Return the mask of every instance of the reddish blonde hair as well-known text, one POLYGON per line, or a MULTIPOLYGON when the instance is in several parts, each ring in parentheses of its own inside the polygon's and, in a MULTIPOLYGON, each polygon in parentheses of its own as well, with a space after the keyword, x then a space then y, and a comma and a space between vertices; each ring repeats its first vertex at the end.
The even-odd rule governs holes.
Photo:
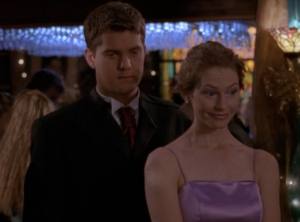
POLYGON ((233 70, 238 74, 239 82, 240 89, 243 89, 243 82, 245 69, 245 65, 243 61, 230 49, 217 42, 207 41, 191 48, 188 53, 186 58, 182 64, 180 72, 176 76, 176 84, 175 88, 177 92, 182 93, 192 92, 201 80, 201 74, 208 69, 214 67, 218 67, 229 68, 233 70))
MULTIPOLYGON (((180 72, 176 76, 176 80, 175 91, 183 95, 185 95, 191 92, 198 86, 201 81, 201 74, 212 67, 216 67, 229 68, 233 70, 237 73, 239 81, 239 86, 242 90, 244 86, 243 84, 244 74, 246 70, 244 62, 230 49, 217 42, 208 41, 195 46, 190 49, 185 60, 183 61, 180 72)), ((190 119, 193 120, 194 115, 191 105, 186 103, 181 107, 181 111, 190 119)))

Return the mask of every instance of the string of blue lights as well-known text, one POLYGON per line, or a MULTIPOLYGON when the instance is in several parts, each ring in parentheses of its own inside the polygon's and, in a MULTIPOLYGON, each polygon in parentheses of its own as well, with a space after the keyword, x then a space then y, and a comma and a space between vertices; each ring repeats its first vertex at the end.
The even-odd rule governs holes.
MULTIPOLYGON (((146 23, 146 42, 147 50, 151 51, 156 50, 162 50, 180 48, 189 48, 196 44, 210 40, 218 41, 230 48, 250 48, 250 38, 247 31, 248 27, 246 24, 240 21, 205 21, 192 23, 184 22, 180 22, 172 23, 168 22, 162 23, 146 23)), ((83 26, 66 26, 64 27, 49 27, 0 29, 0 50, 26 50, 29 55, 42 56, 66 56, 73 57, 82 56, 86 47, 83 31, 83 26)))

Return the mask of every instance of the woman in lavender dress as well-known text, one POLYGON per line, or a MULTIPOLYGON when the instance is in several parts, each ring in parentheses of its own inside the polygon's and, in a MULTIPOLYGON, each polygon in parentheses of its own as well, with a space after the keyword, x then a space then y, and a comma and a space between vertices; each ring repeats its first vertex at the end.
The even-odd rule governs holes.
POLYGON ((243 85, 243 78, 245 69, 244 64, 233 51, 216 42, 207 42, 196 46, 191 49, 182 65, 180 74, 177 75, 177 89, 185 100, 184 111, 193 121, 191 127, 179 138, 167 146, 155 150, 149 156, 145 168, 145 185, 147 202, 152 222, 164 222, 168 221, 177 222, 280 222, 279 193, 279 174, 278 165, 275 158, 264 150, 248 148, 233 137, 228 129, 228 124, 237 111, 239 104, 239 92, 243 85))

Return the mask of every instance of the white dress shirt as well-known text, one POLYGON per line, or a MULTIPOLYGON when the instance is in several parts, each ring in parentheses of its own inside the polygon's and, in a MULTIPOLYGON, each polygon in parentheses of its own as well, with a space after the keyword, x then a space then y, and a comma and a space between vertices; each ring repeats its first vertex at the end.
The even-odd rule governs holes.
POLYGON ((139 102, 140 92, 138 89, 138 95, 127 105, 125 105, 111 97, 107 96, 104 95, 99 92, 97 88, 96 89, 97 93, 99 94, 104 101, 110 103, 111 105, 111 113, 114 118, 119 125, 121 126, 120 115, 117 110, 123 107, 129 106, 135 110, 135 113, 136 125, 138 125, 139 111, 139 102))

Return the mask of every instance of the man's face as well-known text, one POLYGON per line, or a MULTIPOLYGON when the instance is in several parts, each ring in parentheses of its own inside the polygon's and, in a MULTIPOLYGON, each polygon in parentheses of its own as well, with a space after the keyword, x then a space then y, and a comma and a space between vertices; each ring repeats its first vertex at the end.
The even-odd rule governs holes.
POLYGON ((142 78, 143 72, 145 53, 145 48, 140 35, 130 31, 124 31, 120 32, 110 31, 101 35, 102 44, 98 47, 93 54, 88 48, 85 53, 86 60, 91 67, 96 70, 97 88, 102 94, 116 99, 121 98, 129 98, 137 93, 137 88, 142 78))

